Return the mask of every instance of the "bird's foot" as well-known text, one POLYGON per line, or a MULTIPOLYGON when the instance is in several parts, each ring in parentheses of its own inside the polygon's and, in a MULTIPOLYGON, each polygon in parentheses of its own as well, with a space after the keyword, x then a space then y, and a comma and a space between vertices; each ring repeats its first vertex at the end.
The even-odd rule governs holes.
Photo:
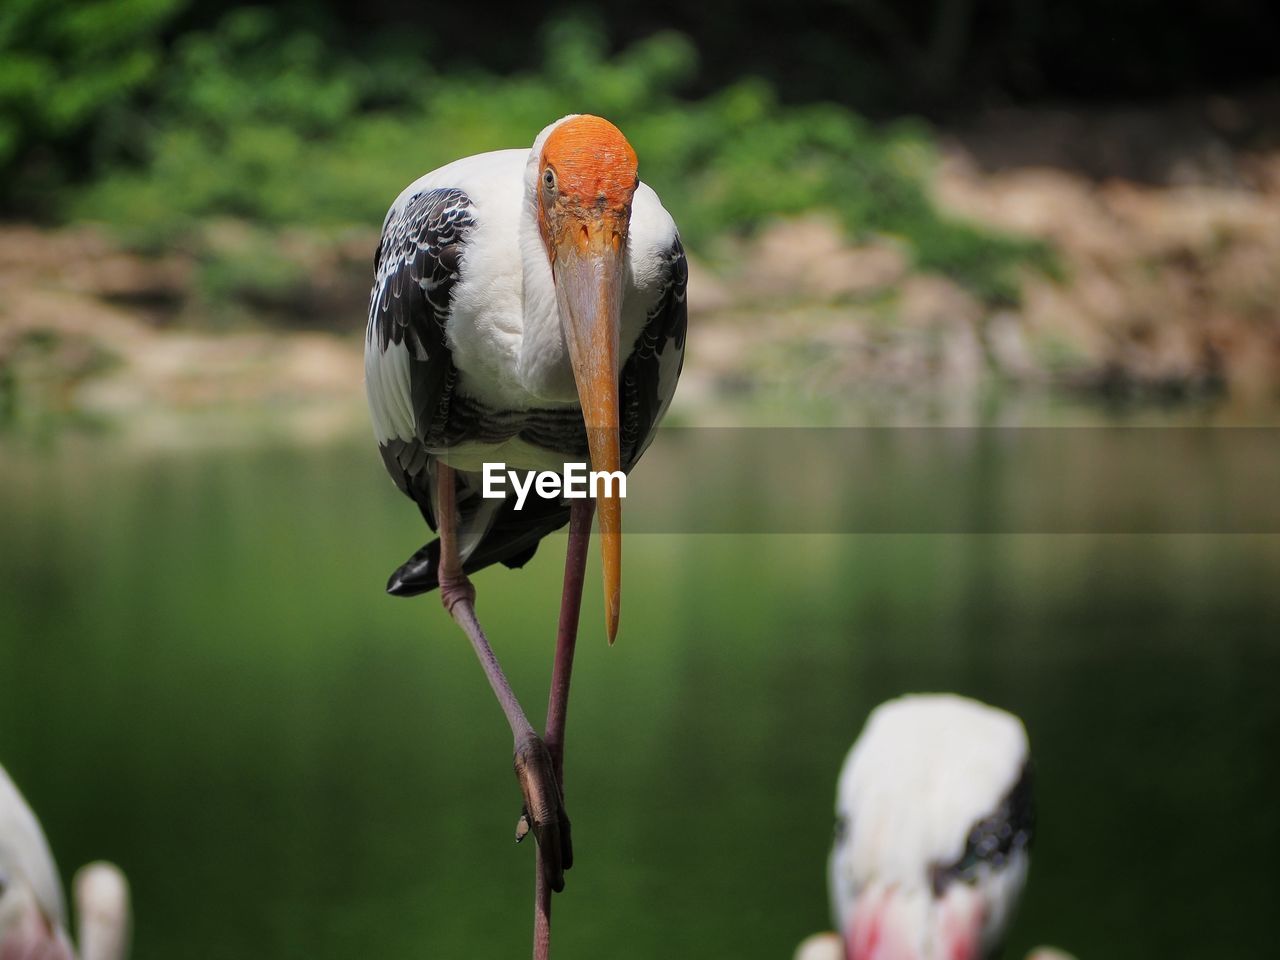
POLYGON ((560 892, 564 887, 564 871, 571 867, 573 859, 570 822, 565 808, 563 792, 555 775, 552 758, 543 740, 531 732, 515 741, 514 768, 524 796, 524 806, 515 834, 518 843, 531 831, 542 853, 546 880, 553 891, 560 892))
POLYGON ((440 594, 442 605, 450 614, 454 616, 454 607, 461 602, 465 602, 473 611, 476 594, 474 587, 468 577, 460 572, 455 575, 450 575, 441 570, 438 577, 440 594))

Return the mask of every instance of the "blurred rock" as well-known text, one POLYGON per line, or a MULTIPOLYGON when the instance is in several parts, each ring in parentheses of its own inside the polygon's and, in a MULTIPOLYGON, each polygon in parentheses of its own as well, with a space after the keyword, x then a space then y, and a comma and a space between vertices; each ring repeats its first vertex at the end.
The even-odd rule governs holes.
POLYGON ((107 416, 120 423, 191 441, 193 430, 162 424, 166 419, 207 411, 245 416, 303 413, 296 436, 322 436, 364 421, 360 336, 340 337, 321 332, 292 333, 254 329, 226 332, 175 328, 156 319, 173 309, 169 299, 158 305, 153 293, 173 281, 176 299, 184 300, 190 293, 173 278, 187 275, 162 257, 150 282, 143 282, 150 260, 117 250, 91 229, 45 231, 21 227, 0 227, 0 421, 24 419, 31 410, 43 416, 107 416), (81 258, 97 262, 84 267, 81 258))
POLYGON ((687 258, 689 274, 688 279, 688 302, 690 314, 694 316, 721 311, 732 305, 733 297, 727 285, 708 267, 697 256, 689 254, 687 258))
POLYGON ((764 229, 743 253, 742 273, 744 290, 749 294, 768 300, 797 299, 805 301, 824 301, 865 298, 889 289, 903 279, 909 268, 908 258, 900 248, 886 241, 850 246, 842 227, 830 216, 814 215, 776 223, 764 229))
MULTIPOLYGON (((1093 181, 1081 175, 1046 169, 1016 169, 983 174, 971 158, 956 154, 943 166, 935 193, 945 209, 994 227, 1043 239, 1051 244, 1062 264, 1063 280, 1028 275, 1023 284, 1023 303, 1017 312, 1031 356, 1057 382, 1097 389, 1172 397, 1228 392, 1273 403, 1280 394, 1280 182, 1258 180, 1256 186, 1151 186, 1124 180, 1093 181)), ((1005 369, 1026 369, 1021 359, 1005 369)))
POLYGON ((126 252, 101 230, 91 227, 52 231, 29 225, 17 224, 0 227, 0 286, 17 281, 50 283, 91 296, 140 304, 178 304, 186 297, 192 282, 192 263, 187 259, 176 256, 145 258, 126 252))

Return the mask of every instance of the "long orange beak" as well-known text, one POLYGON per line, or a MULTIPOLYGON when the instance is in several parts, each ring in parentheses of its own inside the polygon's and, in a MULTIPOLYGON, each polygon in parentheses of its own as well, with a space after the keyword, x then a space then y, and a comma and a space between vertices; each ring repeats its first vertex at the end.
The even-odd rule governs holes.
MULTIPOLYGON (((614 473, 620 470, 618 363, 623 257, 627 220, 594 211, 580 218, 573 217, 557 243, 553 268, 558 304, 587 433, 592 471, 614 473)), ((621 567, 621 503, 616 482, 597 501, 602 550, 607 636, 611 645, 615 640, 619 624, 621 567)))

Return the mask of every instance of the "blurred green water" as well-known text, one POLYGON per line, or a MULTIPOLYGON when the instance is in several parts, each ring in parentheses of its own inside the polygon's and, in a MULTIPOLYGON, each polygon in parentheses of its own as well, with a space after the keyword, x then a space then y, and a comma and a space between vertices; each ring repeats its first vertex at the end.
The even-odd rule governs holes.
MULTIPOLYGON (((1267 919, 1276 896, 1280 633, 1280 537, 641 535, 627 540, 622 636, 611 651, 602 638, 597 565, 592 562, 570 720, 567 788, 579 859, 556 906, 556 956, 786 958, 800 937, 826 925, 825 863, 835 771, 869 708, 906 690, 953 689, 1010 708, 1026 718, 1038 764, 1040 828, 1028 894, 1009 954, 1049 941, 1089 958, 1264 957, 1274 948, 1267 919)), ((533 851, 510 842, 520 801, 510 769, 510 737, 469 650, 434 600, 394 601, 380 593, 386 572, 423 541, 414 509, 387 482, 370 444, 127 454, 107 439, 65 438, 44 449, 0 443, 0 757, 39 810, 65 874, 89 858, 110 857, 127 868, 137 896, 136 958, 527 956, 533 851)), ((490 571, 477 577, 481 615, 530 714, 543 714, 564 541, 553 537, 524 572, 490 571)))

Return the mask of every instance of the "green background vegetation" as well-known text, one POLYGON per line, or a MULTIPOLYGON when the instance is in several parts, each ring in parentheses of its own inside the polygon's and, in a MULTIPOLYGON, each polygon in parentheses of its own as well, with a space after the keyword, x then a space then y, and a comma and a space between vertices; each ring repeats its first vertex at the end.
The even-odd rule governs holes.
POLYGON ((713 257, 716 237, 749 232, 769 218, 823 209, 835 212, 853 236, 888 235, 903 242, 921 268, 948 274, 991 301, 1015 297, 1013 268, 1027 259, 1048 267, 1046 253, 1033 244, 997 237, 937 214, 925 190, 933 153, 924 127, 904 122, 874 127, 848 107, 834 102, 786 104, 770 81, 749 76, 702 95, 688 96, 700 74, 699 53, 691 37, 672 31, 656 32, 611 53, 605 28, 585 18, 555 20, 527 45, 542 52, 536 67, 502 75, 479 67, 446 70, 408 37, 392 42, 384 32, 337 43, 338 20, 294 17, 264 8, 232 9, 204 26, 178 29, 188 8, 179 0, 114 0, 47 4, 23 1, 7 7, 0 21, 0 200, 11 213, 107 222, 131 245, 155 252, 178 244, 194 251, 206 262, 206 288, 214 296, 289 287, 302 267, 271 255, 270 231, 293 226, 329 233, 351 225, 376 225, 400 188, 425 171, 467 153, 528 143, 546 121, 569 112, 597 112, 622 125, 642 156, 642 174, 679 214, 688 242, 713 257), (208 236, 208 226, 230 216, 269 232, 229 251, 208 236))
POLYGON ((234 216, 267 231, 296 226, 320 230, 378 223, 390 199, 417 174, 469 152, 526 144, 548 120, 568 112, 595 111, 620 123, 640 151, 644 175, 677 210, 689 244, 713 258, 716 237, 750 231, 769 218, 822 209, 833 211, 856 238, 879 233, 902 241, 920 268, 948 274, 991 303, 1015 299, 1017 265, 1054 268, 1043 248, 986 233, 937 214, 925 190, 933 155, 926 127, 883 119, 902 115, 957 116, 988 103, 1039 97, 1169 93, 1211 83, 1250 81, 1266 68, 1264 38, 1280 30, 1280 13, 1260 0, 1224 5, 1193 0, 1176 16, 1164 5, 1141 0, 1121 19, 1101 0, 1049 5, 1033 0, 936 0, 903 6, 875 0, 799 0, 782 8, 761 1, 529 6, 504 13, 501 31, 480 7, 378 0, 250 8, 227 0, 9 0, 0 11, 0 212, 29 217, 105 220, 133 246, 152 251, 183 244, 207 262, 206 290, 214 297, 289 287, 301 268, 269 253, 270 234, 233 253, 203 235, 211 220, 234 216))

